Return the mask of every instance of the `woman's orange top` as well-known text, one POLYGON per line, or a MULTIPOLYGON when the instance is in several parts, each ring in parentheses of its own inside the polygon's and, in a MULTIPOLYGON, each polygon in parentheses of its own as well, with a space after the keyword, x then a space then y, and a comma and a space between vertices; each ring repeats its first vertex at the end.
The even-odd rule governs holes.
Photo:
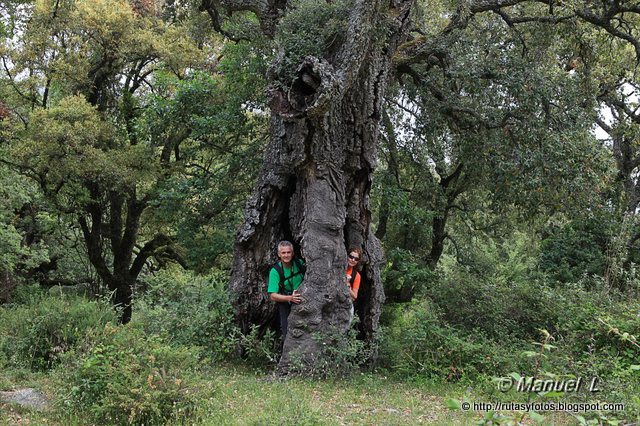
MULTIPOLYGON (((359 289, 360 283, 360 274, 357 272, 355 272, 355 278, 352 285, 351 284, 351 289, 357 294, 359 289)), ((346 275, 350 275, 353 276, 352 272, 354 272, 352 267, 348 266, 346 271, 346 275)))

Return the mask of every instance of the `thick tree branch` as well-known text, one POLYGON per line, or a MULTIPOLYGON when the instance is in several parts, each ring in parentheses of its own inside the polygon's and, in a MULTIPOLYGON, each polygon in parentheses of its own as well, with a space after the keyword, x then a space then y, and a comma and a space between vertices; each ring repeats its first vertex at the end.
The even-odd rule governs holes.
POLYGON ((224 35, 230 36, 222 30, 219 10, 223 9, 228 12, 241 11, 251 11, 258 17, 263 33, 269 37, 273 37, 276 30, 278 20, 282 17, 284 10, 288 3, 287 0, 202 0, 200 6, 200 10, 205 11, 209 14, 214 29, 224 35))
POLYGON ((188 265, 186 261, 180 254, 176 252, 174 248, 170 246, 166 246, 162 251, 155 256, 157 258, 160 260, 164 260, 166 259, 171 260, 177 263, 184 269, 188 269, 188 265))
POLYGON ((123 236, 120 247, 120 252, 123 254, 122 263, 119 268, 123 269, 128 268, 130 264, 133 251, 138 235, 140 224, 140 219, 144 210, 148 204, 144 201, 140 201, 136 200, 136 194, 134 190, 133 193, 129 195, 129 199, 127 203, 127 216, 123 236))
POLYGON ((540 0, 536 1, 528 0, 477 0, 469 2, 461 2, 449 23, 439 34, 433 37, 418 37, 410 41, 400 45, 394 57, 394 65, 396 69, 399 68, 409 66, 416 63, 428 61, 431 56, 440 57, 448 55, 449 48, 458 41, 460 31, 465 29, 474 15, 484 12, 490 11, 497 12, 503 8, 516 5, 522 3, 535 3, 550 4, 551 0, 540 0))
POLYGON ((111 243, 111 248, 115 264, 121 254, 120 247, 122 240, 122 229, 123 225, 122 220, 122 212, 124 200, 122 194, 115 191, 109 191, 110 209, 110 226, 109 235, 111 243))
POLYGON ((133 277, 137 277, 141 271, 147 259, 154 254, 155 251, 165 246, 169 246, 172 244, 172 240, 167 236, 162 234, 158 234, 151 240, 146 243, 142 248, 136 257, 128 273, 133 277))
POLYGON ((440 186, 444 188, 448 188, 450 184, 458 179, 462 172, 463 168, 464 167, 462 162, 460 162, 452 173, 446 177, 441 179, 440 184, 440 186))
POLYGON ((505 23, 510 27, 513 27, 518 24, 527 23, 534 23, 555 24, 575 19, 576 15, 552 16, 512 16, 508 14, 502 10, 496 10, 493 12, 500 16, 505 23))
POLYGON ((613 109, 614 107, 625 113, 626 116, 636 124, 640 124, 640 116, 637 112, 637 107, 634 111, 622 100, 616 97, 612 96, 608 94, 604 94, 597 97, 604 102, 613 109))
POLYGON ((604 120, 599 117, 596 117, 595 120, 596 124, 600 127, 608 134, 611 136, 611 134, 613 130, 611 126, 607 124, 604 120))
MULTIPOLYGON (((90 261, 103 281, 107 283, 111 283, 113 279, 113 276, 109 270, 104 259, 100 242, 100 236, 93 233, 84 217, 80 215, 79 221, 87 249, 88 256, 90 261)), ((93 223, 91 228, 94 228, 93 223)))
MULTIPOLYGON (((591 10, 586 8, 581 10, 576 10, 576 14, 585 21, 603 29, 614 37, 627 41, 634 47, 636 54, 636 59, 640 61, 640 41, 629 32, 624 32, 619 29, 620 25, 617 28, 613 23, 614 17, 618 15, 622 16, 623 13, 628 12, 636 12, 637 7, 629 8, 623 8, 618 1, 609 2, 610 8, 604 11, 602 15, 598 15, 591 10)), ((622 18, 618 17, 619 22, 623 22, 622 18)))
POLYGON ((165 168, 169 167, 170 163, 171 153, 175 151, 181 143, 189 137, 191 133, 191 129, 186 128, 182 128, 180 131, 172 133, 165 143, 162 150, 160 157, 160 162, 161 166, 165 168))
POLYGON ((219 12, 218 7, 216 7, 212 1, 203 1, 200 7, 200 11, 206 11, 210 18, 213 27, 215 31, 232 41, 236 42, 243 41, 247 41, 251 40, 248 37, 235 35, 227 31, 222 28, 222 19, 219 12))

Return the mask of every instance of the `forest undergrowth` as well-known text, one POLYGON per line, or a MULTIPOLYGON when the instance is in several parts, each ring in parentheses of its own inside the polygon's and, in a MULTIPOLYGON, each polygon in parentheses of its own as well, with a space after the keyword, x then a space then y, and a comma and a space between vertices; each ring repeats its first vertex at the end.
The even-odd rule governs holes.
POLYGON ((639 302, 599 287, 597 282, 556 287, 540 282, 500 282, 500 272, 486 271, 481 281, 474 270, 460 268, 434 282, 412 303, 390 304, 385 308, 374 362, 370 358, 372 351, 356 339, 356 328, 339 342, 316 369, 307 369, 304 377, 279 377, 275 374, 280 340, 275 332, 241 334, 235 327, 222 270, 206 275, 191 274, 175 268, 146 277, 144 295, 137 299, 134 320, 126 326, 118 325, 109 301, 45 291, 36 285, 19 287, 10 303, 0 307, 0 391, 35 387, 49 397, 49 407, 43 412, 8 403, 1 404, 0 421, 6 424, 351 424, 633 424, 640 414, 637 335, 640 331, 639 302), (527 391, 527 379, 569 384, 579 379, 583 385, 576 391, 571 389, 527 391), (624 409, 595 409, 590 404, 581 412, 578 404, 624 403, 624 409), (487 403, 522 404, 497 411, 487 403), (564 410, 549 411, 550 404, 564 403, 564 410), (595 380, 596 391, 587 387, 595 380))

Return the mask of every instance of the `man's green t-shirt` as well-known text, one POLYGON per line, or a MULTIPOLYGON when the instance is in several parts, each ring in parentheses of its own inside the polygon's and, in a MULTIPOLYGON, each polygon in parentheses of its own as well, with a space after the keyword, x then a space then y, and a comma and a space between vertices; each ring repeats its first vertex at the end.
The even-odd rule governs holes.
MULTIPOLYGON (((304 274, 300 273, 297 261, 292 261, 292 268, 283 267, 284 277, 285 277, 283 285, 284 286, 285 294, 290 294, 300 286, 304 278, 304 274)), ((269 274, 268 288, 267 293, 279 293, 279 289, 280 277, 275 267, 272 267, 269 274)))

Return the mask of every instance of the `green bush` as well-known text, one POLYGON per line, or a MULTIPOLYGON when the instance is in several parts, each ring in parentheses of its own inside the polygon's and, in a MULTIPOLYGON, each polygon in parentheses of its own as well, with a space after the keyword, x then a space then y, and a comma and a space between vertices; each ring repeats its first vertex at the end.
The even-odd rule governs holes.
POLYGON ((103 327, 105 323, 115 320, 115 311, 110 307, 103 303, 75 297, 52 297, 25 287, 16 293, 23 304, 14 304, 0 308, 0 359, 4 358, 7 365, 19 368, 29 368, 33 370, 42 370, 49 369, 57 363, 60 355, 69 350, 94 329, 103 327))
POLYGON ((306 377, 326 378, 331 377, 347 377, 372 357, 371 348, 366 345, 364 341, 357 339, 358 329, 358 318, 355 316, 350 328, 347 332, 330 327, 320 332, 315 333, 311 336, 316 342, 319 350, 309 355, 294 351, 290 352, 291 362, 289 373, 296 374, 306 377))
POLYGON ((600 377, 628 379, 640 379, 640 375, 633 372, 630 366, 639 364, 640 349, 631 342, 632 337, 640 338, 640 304, 633 300, 624 300, 621 296, 587 291, 578 286, 573 286, 554 293, 564 308, 560 314, 555 332, 558 357, 553 361, 560 366, 569 366, 575 371, 600 377))
POLYGON ((495 375, 517 365, 517 358, 513 356, 518 350, 490 339, 480 330, 462 331, 445 323, 435 306, 426 300, 419 303, 397 306, 392 309, 401 311, 394 314, 395 320, 387 327, 383 329, 381 352, 383 364, 403 376, 425 376, 450 380, 457 380, 463 378, 473 378, 479 375, 495 375))
POLYGON ((387 256, 387 263, 381 272, 384 285, 385 294, 390 300, 405 301, 411 295, 421 295, 437 278, 437 274, 431 269, 423 264, 419 257, 409 250, 396 248, 388 251, 387 256))
POLYGON ((482 277, 460 268, 451 273, 444 279, 433 283, 426 293, 431 300, 441 309, 445 320, 456 327, 466 330, 480 329, 492 339, 509 340, 535 340, 539 334, 538 329, 552 329, 557 322, 557 315, 561 307, 553 291, 542 282, 517 280, 506 282, 496 277, 482 277))
POLYGON ((225 273, 220 272, 205 276, 199 276, 176 268, 162 271, 145 279, 147 290, 146 294, 136 302, 134 310, 137 314, 134 319, 136 323, 140 323, 147 333, 162 336, 166 341, 187 346, 199 346, 204 349, 203 354, 215 361, 227 360, 236 347, 237 328, 234 323, 234 315, 226 286, 228 279, 225 273))
POLYGON ((465 331, 480 330, 493 340, 526 341, 534 341, 538 339, 540 329, 546 329, 553 333, 559 311, 563 309, 556 296, 552 287, 548 285, 546 277, 538 269, 537 263, 538 249, 532 235, 520 232, 515 232, 499 244, 492 240, 478 242, 480 248, 472 253, 465 265, 461 265, 450 256, 443 256, 441 263, 443 278, 434 281, 423 292, 440 310, 445 321, 455 327, 465 331))
POLYGON ((140 329, 129 326, 116 327, 108 323, 97 335, 86 340, 84 344, 64 356, 62 368, 57 370, 61 395, 59 403, 98 424, 158 424, 189 416, 196 406, 197 390, 188 384, 196 369, 198 354, 188 347, 172 347, 156 336, 148 336, 140 329))
POLYGON ((42 298, 46 296, 46 291, 38 284, 24 284, 16 286, 11 298, 9 306, 24 305, 36 305, 42 298))
POLYGON ((543 241, 540 256, 540 268, 556 280, 563 283, 576 282, 584 275, 603 274, 606 263, 606 247, 613 232, 611 224, 602 219, 591 219, 587 220, 576 220, 557 230, 550 236, 543 241))

